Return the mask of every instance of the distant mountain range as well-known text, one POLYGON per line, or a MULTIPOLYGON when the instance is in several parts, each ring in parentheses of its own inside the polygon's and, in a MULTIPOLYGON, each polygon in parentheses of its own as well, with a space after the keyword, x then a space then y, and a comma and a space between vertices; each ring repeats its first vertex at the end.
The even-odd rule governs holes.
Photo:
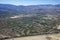
POLYGON ((19 6, 8 4, 0 4, 0 15, 13 15, 26 14, 60 14, 60 4, 53 5, 49 4, 45 5, 35 5, 25 6, 19 5, 19 6))

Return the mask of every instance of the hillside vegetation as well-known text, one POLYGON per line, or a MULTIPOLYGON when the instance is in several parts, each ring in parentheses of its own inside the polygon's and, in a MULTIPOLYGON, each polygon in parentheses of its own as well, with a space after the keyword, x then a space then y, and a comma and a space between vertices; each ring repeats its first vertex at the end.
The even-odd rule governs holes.
POLYGON ((15 37, 20 36, 18 37, 25 36, 38 35, 46 34, 50 33, 48 34, 55 33, 59 33, 60 31, 60 30, 56 28, 60 25, 60 5, 39 5, 33 6, 35 5, 31 6, 18 6, 6 4, 4 5, 5 4, 0 4, 0 38, 9 37, 15 37))

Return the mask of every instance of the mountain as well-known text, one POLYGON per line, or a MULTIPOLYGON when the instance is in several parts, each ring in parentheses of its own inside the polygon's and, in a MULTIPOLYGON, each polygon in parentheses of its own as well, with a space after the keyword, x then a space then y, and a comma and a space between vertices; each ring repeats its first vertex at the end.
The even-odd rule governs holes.
POLYGON ((57 29, 60 24, 60 4, 52 5, 51 4, 45 5, 33 5, 27 6, 19 5, 19 6, 8 4, 0 4, 0 38, 1 40, 4 40, 2 39, 1 38, 9 38, 13 37, 11 38, 16 37, 14 38, 19 37, 23 36, 21 37, 25 36, 27 36, 31 35, 29 36, 33 35, 31 36, 36 35, 38 35, 41 34, 39 35, 46 34, 50 33, 48 34, 52 33, 50 34, 55 33, 59 33, 60 32, 60 28, 58 29, 57 29), (22 14, 23 14, 23 15, 22 16, 22 14), (51 15, 50 16, 50 14, 51 14, 51 15))
POLYGON ((45 5, 35 5, 25 6, 19 5, 19 6, 8 4, 0 4, 0 16, 3 15, 13 15, 26 14, 60 14, 60 4, 53 5, 49 4, 45 5))

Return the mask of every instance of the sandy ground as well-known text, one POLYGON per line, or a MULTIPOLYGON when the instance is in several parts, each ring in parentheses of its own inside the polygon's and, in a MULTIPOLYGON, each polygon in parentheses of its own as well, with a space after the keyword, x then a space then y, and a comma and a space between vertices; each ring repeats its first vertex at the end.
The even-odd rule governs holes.
POLYGON ((58 34, 54 34, 42 35, 34 36, 24 37, 18 38, 6 39, 7 40, 60 40, 60 33, 58 34))

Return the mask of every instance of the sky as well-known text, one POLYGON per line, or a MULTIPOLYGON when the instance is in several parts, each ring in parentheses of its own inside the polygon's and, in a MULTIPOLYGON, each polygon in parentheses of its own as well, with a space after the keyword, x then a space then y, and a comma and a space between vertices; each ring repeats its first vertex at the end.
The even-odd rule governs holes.
POLYGON ((44 4, 60 4, 60 0, 0 0, 0 4, 8 4, 19 5, 33 5, 44 4))

